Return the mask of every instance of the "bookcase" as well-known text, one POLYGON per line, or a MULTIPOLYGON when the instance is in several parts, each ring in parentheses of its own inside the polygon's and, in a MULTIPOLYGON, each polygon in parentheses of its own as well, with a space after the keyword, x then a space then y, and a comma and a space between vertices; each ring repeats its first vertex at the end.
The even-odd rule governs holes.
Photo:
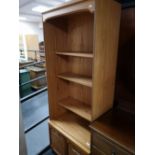
POLYGON ((53 149, 58 155, 80 155, 91 154, 90 149, 91 135, 89 127, 90 123, 96 119, 111 108, 112 108, 113 104, 117 55, 121 7, 118 2, 111 0, 75 0, 53 8, 53 9, 43 13, 43 22, 47 72, 49 106, 50 121, 49 119, 50 142, 53 149))

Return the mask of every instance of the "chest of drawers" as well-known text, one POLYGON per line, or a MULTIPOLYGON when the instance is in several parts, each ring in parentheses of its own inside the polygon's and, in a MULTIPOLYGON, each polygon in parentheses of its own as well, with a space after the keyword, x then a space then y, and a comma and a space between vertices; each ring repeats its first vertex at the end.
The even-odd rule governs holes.
POLYGON ((91 148, 92 155, 134 155, 134 116, 133 116, 130 114, 120 110, 113 110, 115 111, 111 111, 104 115, 93 123, 91 126, 92 137, 91 148))

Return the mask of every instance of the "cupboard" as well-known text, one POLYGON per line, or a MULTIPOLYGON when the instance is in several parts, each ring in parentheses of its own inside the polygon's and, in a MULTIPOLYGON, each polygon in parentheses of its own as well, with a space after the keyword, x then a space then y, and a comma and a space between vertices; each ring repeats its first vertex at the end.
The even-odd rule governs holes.
POLYGON ((117 57, 117 53, 119 33, 121 7, 118 2, 111 0, 75 0, 53 8, 53 9, 43 13, 43 20, 44 34, 46 58, 48 88, 49 106, 49 111, 50 115, 49 126, 51 141, 51 145, 57 154, 62 155, 80 155, 87 155, 91 153, 90 145, 91 139, 91 135, 89 127, 90 123, 113 107, 115 80, 117 57))

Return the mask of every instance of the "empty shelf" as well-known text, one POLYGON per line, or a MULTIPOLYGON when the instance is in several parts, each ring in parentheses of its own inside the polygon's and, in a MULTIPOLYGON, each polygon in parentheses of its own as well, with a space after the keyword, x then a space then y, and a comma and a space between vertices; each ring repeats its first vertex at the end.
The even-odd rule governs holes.
POLYGON ((91 108, 90 106, 83 103, 70 97, 67 97, 69 98, 60 101, 59 104, 65 108, 80 116, 89 121, 91 121, 91 108))
POLYGON ((51 126, 57 130, 72 142, 77 145, 88 154, 90 154, 90 139, 91 135, 90 134, 90 130, 88 129, 88 125, 82 119, 78 117, 73 114, 69 113, 67 113, 58 118, 53 120, 50 120, 49 123, 51 126))
POLYGON ((58 75, 59 78, 69 81, 80 84, 85 86, 92 87, 92 79, 89 77, 87 77, 75 74, 69 73, 65 73, 58 75))
POLYGON ((62 55, 69 56, 80 57, 89 58, 93 58, 93 54, 91 53, 84 53, 70 52, 56 52, 57 55, 62 55))

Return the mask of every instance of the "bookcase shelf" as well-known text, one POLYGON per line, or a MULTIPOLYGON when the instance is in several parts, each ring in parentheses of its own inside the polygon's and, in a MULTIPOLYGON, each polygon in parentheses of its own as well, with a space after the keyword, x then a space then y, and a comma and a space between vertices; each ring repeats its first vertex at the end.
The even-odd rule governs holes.
POLYGON ((93 58, 93 54, 91 53, 86 53, 78 52, 80 53, 74 52, 56 52, 57 55, 68 56, 78 57, 89 58, 93 58))
POLYGON ((59 78, 72 82, 80 84, 85 86, 92 87, 92 79, 88 77, 83 76, 71 73, 62 73, 64 74, 59 74, 58 77, 59 78))
POLYGON ((89 121, 91 121, 91 109, 90 105, 88 105, 72 98, 71 97, 67 97, 69 98, 59 101, 59 105, 60 105, 65 108, 80 116, 85 119, 89 121))

